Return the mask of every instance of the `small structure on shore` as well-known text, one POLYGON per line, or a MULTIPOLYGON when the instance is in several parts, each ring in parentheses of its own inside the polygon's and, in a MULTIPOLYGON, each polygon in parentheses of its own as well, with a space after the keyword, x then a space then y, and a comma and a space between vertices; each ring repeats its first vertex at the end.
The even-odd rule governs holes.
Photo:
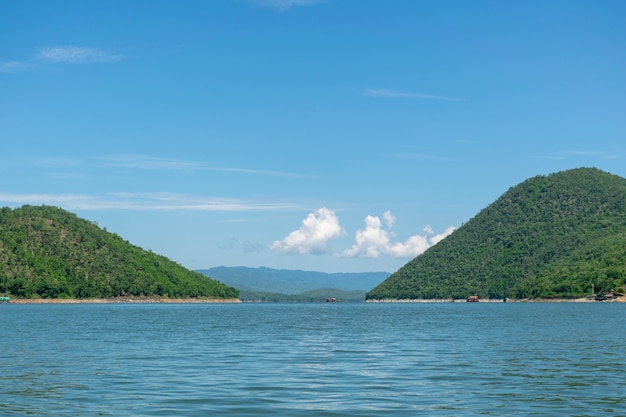
POLYGON ((472 295, 467 298, 467 302, 479 302, 479 297, 476 295, 472 295))
POLYGON ((0 303, 10 303, 10 297, 6 296, 2 296, 1 298, 0 296, 0 303))
POLYGON ((612 290, 599 295, 594 296, 595 301, 612 301, 618 298, 618 296, 620 296, 623 294, 616 293, 612 290))
POLYGON ((337 302, 337 299, 334 297, 328 297, 327 299, 326 297, 326 302, 337 302))

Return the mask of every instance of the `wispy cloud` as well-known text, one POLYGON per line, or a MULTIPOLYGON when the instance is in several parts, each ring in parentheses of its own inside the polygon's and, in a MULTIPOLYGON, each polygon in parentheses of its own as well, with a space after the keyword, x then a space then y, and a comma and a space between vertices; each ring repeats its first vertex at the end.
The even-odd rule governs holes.
POLYGON ((22 61, 7 61, 0 64, 0 72, 9 73, 24 71, 33 67, 33 63, 22 61))
POLYGON ((311 175, 294 173, 278 171, 262 170, 249 169, 245 168, 227 167, 220 167, 208 166, 203 169, 211 171, 227 172, 238 173, 256 175, 261 175, 279 177, 304 178, 318 178, 315 176, 311 175))
POLYGON ((157 157, 142 155, 136 155, 129 154, 125 155, 115 155, 96 158, 105 166, 112 167, 133 169, 152 170, 198 170, 203 168, 203 164, 192 161, 185 161, 174 159, 157 157))
POLYGON ((53 46, 39 49, 36 53, 26 60, 13 60, 0 63, 0 73, 14 73, 21 72, 41 66, 45 64, 81 64, 106 63, 121 60, 124 56, 102 49, 89 47, 67 46, 53 46))
POLYGON ((563 160, 566 158, 562 155, 554 154, 546 154, 544 155, 531 155, 530 157, 531 159, 548 160, 563 160))
POLYGON ((242 242, 242 249, 245 254, 261 252, 265 250, 266 250, 266 246, 262 243, 256 242, 255 242, 246 241, 242 242))
POLYGON ((600 151, 578 150, 567 150, 569 151, 564 151, 564 154, 573 156, 594 157, 605 158, 609 158, 613 156, 605 152, 600 151))
POLYGON ((45 167, 75 167, 79 166, 86 165, 86 161, 79 158, 71 157, 62 157, 48 156, 46 157, 32 157, 27 159, 28 163, 34 165, 45 167))
POLYGON ((267 246, 263 243, 247 241, 241 241, 236 238, 231 238, 224 243, 217 246, 217 249, 224 250, 230 250, 240 248, 244 254, 256 253, 261 252, 266 250, 267 246))
POLYGON ((189 173, 203 171, 210 171, 249 175, 280 177, 299 179, 315 179, 319 176, 292 172, 256 169, 241 167, 222 167, 199 161, 175 159, 135 154, 123 154, 81 158, 71 157, 31 157, 17 162, 13 160, 1 160, 0 169, 11 163, 18 163, 42 168, 69 169, 89 167, 110 168, 136 170, 167 171, 179 171, 189 173))
POLYGON ((123 56, 102 49, 86 47, 68 46, 54 46, 40 49, 36 55, 36 59, 48 62, 66 64, 77 64, 100 63, 110 62, 120 60, 123 56))
POLYGON ((271 176, 280 177, 305 178, 313 178, 309 175, 280 171, 262 170, 238 167, 220 167, 197 161, 190 161, 142 155, 116 155, 97 158, 104 166, 133 169, 154 170, 202 171, 212 171, 271 176))
POLYGON ((444 156, 440 156, 422 153, 401 152, 399 153, 393 153, 388 155, 392 157, 400 159, 406 159, 426 161, 450 161, 454 159, 444 156))
POLYGON ((562 151, 544 154, 534 155, 529 156, 532 159, 559 160, 564 160, 574 158, 589 158, 607 160, 612 160, 621 159, 622 156, 614 153, 603 151, 577 150, 566 150, 562 151))
POLYGON ((435 100, 455 102, 464 102, 468 99, 447 96, 428 94, 402 91, 386 89, 367 89, 363 91, 364 96, 387 98, 397 98, 420 99, 435 100))
POLYGON ((0 203, 11 205, 49 205, 61 207, 70 210, 123 210, 146 211, 214 211, 231 212, 254 211, 286 211, 299 209, 300 208, 290 204, 258 201, 248 201, 163 192, 159 193, 133 193, 121 192, 101 195, 73 194, 28 194, 0 193, 0 203))
POLYGON ((83 173, 69 172, 55 172, 47 174, 47 178, 54 180, 67 181, 85 181, 89 180, 89 176, 83 173))
POLYGON ((263 6, 273 8, 282 11, 287 10, 293 7, 300 6, 309 6, 324 3, 326 0, 256 0, 255 2, 263 6))

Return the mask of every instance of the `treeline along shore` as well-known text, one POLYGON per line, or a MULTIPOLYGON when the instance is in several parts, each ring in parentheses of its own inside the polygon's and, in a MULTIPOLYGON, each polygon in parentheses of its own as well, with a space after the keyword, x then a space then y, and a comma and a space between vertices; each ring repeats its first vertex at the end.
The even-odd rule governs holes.
MULTIPOLYGON (((597 300, 596 297, 568 298, 537 298, 515 299, 485 299, 477 301, 480 303, 584 303, 607 302, 626 302, 626 296, 619 296, 609 300, 597 300)), ((465 303, 468 301, 464 299, 366 299, 365 303, 465 303)))
POLYGON ((117 297, 113 298, 77 299, 54 298, 56 299, 44 298, 16 299, 10 299, 10 304, 177 304, 228 303, 241 303, 241 300, 237 299, 200 298, 174 298, 146 297, 117 297))

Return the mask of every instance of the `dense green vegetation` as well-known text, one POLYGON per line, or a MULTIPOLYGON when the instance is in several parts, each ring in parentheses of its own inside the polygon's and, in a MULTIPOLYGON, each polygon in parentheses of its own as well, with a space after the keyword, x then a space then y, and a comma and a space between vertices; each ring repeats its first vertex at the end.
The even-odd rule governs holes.
POLYGON ((455 232, 407 264, 367 294, 366 299, 423 299, 464 298, 475 293, 482 298, 574 298, 590 295, 593 288, 597 294, 614 289, 622 292, 626 283, 626 180, 593 168, 581 168, 529 179, 512 188, 455 232))
POLYGON ((26 206, 12 210, 6 207, 0 209, 0 293, 22 298, 103 298, 127 296, 153 296, 177 298, 195 297, 229 299, 238 297, 238 291, 198 273, 190 271, 170 260, 132 245, 116 234, 100 228, 95 224, 59 208, 47 206, 26 206))

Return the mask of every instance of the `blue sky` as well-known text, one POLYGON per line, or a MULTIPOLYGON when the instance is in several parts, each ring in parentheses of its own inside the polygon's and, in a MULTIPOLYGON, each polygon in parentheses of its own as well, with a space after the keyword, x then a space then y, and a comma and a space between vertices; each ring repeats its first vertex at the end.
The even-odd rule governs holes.
POLYGON ((532 176, 579 167, 595 167, 626 178, 626 1, 368 1, 364 0, 54 1, 6 0, 0 3, 0 206, 53 205, 67 209, 140 246, 166 256, 191 269, 238 265, 339 272, 394 271, 468 220, 511 187, 532 176))

